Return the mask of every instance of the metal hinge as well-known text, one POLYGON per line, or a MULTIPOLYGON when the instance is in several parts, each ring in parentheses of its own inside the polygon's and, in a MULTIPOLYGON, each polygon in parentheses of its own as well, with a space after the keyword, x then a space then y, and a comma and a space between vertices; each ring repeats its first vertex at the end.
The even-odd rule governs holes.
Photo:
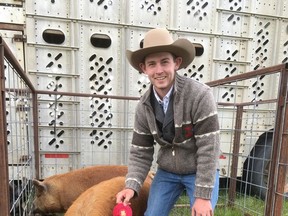
POLYGON ((18 42, 27 42, 27 38, 26 35, 18 34, 14 34, 13 41, 18 42))

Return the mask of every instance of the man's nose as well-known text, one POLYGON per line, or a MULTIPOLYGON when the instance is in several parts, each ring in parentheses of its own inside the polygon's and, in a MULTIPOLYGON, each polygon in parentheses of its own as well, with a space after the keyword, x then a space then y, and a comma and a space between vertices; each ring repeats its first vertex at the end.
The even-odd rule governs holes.
POLYGON ((161 64, 156 64, 156 68, 155 69, 156 73, 162 73, 163 72, 163 68, 161 64))

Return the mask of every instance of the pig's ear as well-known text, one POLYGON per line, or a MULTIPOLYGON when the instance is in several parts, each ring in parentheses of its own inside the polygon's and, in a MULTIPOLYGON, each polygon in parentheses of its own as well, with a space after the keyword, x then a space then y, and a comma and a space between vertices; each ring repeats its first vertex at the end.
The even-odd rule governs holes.
POLYGON ((33 185, 35 186, 36 192, 37 193, 41 193, 46 191, 47 189, 46 185, 44 185, 46 184, 36 179, 33 179, 33 185))

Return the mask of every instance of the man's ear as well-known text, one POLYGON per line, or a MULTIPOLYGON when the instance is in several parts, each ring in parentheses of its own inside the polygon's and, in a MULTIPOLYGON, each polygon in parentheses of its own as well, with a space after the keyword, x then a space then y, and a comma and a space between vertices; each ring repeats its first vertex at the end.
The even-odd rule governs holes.
POLYGON ((146 68, 144 63, 140 63, 139 66, 144 74, 145 74, 145 70, 146 68))

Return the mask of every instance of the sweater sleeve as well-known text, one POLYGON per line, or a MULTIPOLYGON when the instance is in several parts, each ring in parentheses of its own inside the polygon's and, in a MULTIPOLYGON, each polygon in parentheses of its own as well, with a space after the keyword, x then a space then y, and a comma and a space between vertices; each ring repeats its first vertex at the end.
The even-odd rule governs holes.
POLYGON ((133 137, 132 138, 132 143, 130 149, 128 167, 128 173, 126 177, 126 188, 132 188, 136 193, 138 195, 144 181, 149 171, 152 164, 154 151, 154 139, 149 129, 143 106, 140 102, 136 109, 133 137))
POLYGON ((196 183, 195 197, 198 197, 210 200, 215 181, 215 177, 216 171, 219 165, 219 147, 220 143, 219 138, 219 123, 216 104, 211 90, 210 88, 204 92, 196 102, 196 110, 193 110, 194 114, 193 120, 194 128, 194 133, 198 150, 197 151, 197 166, 196 183))

